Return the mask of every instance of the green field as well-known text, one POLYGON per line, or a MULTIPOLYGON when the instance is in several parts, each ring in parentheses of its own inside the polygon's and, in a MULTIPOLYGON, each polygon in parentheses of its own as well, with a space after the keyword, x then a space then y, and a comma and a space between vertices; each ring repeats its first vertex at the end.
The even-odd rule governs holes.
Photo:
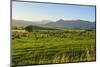
POLYGON ((43 64, 50 64, 59 63, 74 62, 78 62, 91 61, 95 61, 96 59, 96 47, 95 38, 96 40, 95 35, 96 35, 94 30, 91 31, 87 30, 36 30, 32 32, 28 32, 24 31, 25 32, 17 31, 13 31, 12 29, 12 64, 15 65, 29 65, 34 64, 32 65, 43 64))

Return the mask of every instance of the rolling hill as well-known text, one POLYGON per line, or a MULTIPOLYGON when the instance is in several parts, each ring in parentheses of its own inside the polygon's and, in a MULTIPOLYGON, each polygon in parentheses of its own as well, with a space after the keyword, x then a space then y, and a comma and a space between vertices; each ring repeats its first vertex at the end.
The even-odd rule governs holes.
POLYGON ((23 26, 24 27, 30 25, 37 25, 31 21, 18 20, 12 20, 12 26, 16 26, 20 27, 23 26))
POLYGON ((75 28, 78 29, 76 28, 81 29, 95 29, 95 22, 91 22, 83 20, 73 20, 67 21, 69 20, 63 20, 61 19, 55 22, 51 22, 44 25, 42 25, 46 27, 59 28, 75 28))
MULTIPOLYGON (((12 20, 12 25, 15 26, 20 26, 18 27, 23 26, 33 25, 43 27, 51 28, 64 29, 68 28, 71 29, 69 28, 74 29, 72 28, 77 29, 95 29, 95 22, 93 22, 82 20, 63 20, 61 19, 55 22, 49 22, 45 24, 37 24, 35 21, 35 23, 31 21, 17 20, 12 20)), ((42 23, 42 22, 41 21, 41 23, 42 23)))

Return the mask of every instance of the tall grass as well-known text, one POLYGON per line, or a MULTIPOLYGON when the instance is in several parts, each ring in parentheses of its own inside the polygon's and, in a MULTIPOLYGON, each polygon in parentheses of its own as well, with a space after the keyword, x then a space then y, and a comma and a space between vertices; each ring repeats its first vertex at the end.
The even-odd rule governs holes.
POLYGON ((40 64, 50 64, 57 63, 74 62, 79 62, 90 61, 94 61, 96 60, 95 43, 95 31, 86 31, 84 30, 80 31, 82 30, 77 31, 73 30, 74 31, 67 30, 69 31, 65 30, 64 31, 54 30, 48 30, 42 31, 43 30, 39 31, 35 31, 28 33, 30 32, 18 32, 14 31, 12 35, 12 61, 13 65, 24 65, 35 64, 33 65, 40 64))

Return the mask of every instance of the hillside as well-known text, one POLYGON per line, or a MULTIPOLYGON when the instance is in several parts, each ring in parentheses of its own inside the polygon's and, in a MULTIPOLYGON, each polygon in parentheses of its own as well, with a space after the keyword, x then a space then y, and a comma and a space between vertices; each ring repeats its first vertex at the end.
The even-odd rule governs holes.
POLYGON ((59 20, 55 22, 51 22, 47 24, 43 25, 43 26, 47 27, 58 28, 72 28, 85 29, 95 29, 95 22, 91 22, 82 20, 69 20, 71 21, 65 20, 60 20, 62 19, 59 20))
POLYGON ((35 24, 31 21, 18 20, 12 20, 12 26, 18 26, 19 27, 23 26, 24 27, 30 25, 37 25, 35 24))
POLYGON ((58 29, 50 28, 42 27, 38 26, 28 25, 33 27, 31 28, 34 30, 56 30, 58 29))
POLYGON ((19 26, 17 27, 25 26, 23 27, 30 25, 38 26, 42 27, 55 28, 60 29, 64 29, 68 28, 71 29, 69 28, 74 29, 72 28, 77 29, 95 29, 95 22, 93 22, 82 20, 63 20, 61 19, 55 22, 49 22, 45 24, 41 24, 44 23, 42 21, 40 25, 39 23, 38 25, 35 21, 35 23, 31 21, 17 20, 12 20, 12 25, 15 26, 19 26))

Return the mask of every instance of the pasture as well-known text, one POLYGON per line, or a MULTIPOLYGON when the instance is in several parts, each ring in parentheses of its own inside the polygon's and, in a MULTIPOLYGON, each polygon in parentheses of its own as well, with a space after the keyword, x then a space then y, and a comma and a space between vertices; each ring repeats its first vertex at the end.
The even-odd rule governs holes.
POLYGON ((34 30, 33 32, 29 32, 23 31, 25 32, 17 31, 13 31, 12 29, 12 64, 15 65, 29 65, 34 64, 32 65, 43 64, 48 64, 63 63, 80 62, 91 61, 95 61, 96 59, 96 47, 95 38, 96 40, 95 35, 95 31, 83 30, 34 30))

